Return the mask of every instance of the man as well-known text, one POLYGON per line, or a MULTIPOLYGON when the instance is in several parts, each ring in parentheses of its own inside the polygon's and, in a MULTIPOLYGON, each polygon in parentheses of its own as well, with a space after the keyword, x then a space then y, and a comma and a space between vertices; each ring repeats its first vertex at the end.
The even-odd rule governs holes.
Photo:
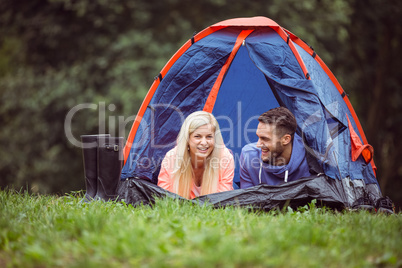
POLYGON ((295 133, 297 126, 296 120, 293 114, 287 109, 283 107, 279 107, 270 110, 264 113, 258 118, 259 122, 256 133, 259 139, 257 143, 252 143, 245 146, 242 150, 240 160, 240 188, 247 188, 261 184, 276 185, 297 180, 301 178, 310 176, 309 168, 306 158, 306 152, 301 138, 295 133))

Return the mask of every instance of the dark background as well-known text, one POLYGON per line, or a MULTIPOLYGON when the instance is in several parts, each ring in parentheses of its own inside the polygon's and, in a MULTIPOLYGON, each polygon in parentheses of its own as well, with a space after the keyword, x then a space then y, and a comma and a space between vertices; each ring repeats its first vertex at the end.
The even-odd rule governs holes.
POLYGON ((401 66, 402 28, 402 2, 398 0, 381 1, 377 0, 271 0, 263 1, 235 0, 180 1, 176 0, 159 1, 87 0, 1 0, 0 5, 0 144, 0 187, 23 188, 35 193, 61 194, 85 188, 81 150, 67 140, 64 125, 67 113, 78 104, 91 103, 96 105, 95 109, 83 109, 76 113, 72 121, 72 132, 77 140, 81 134, 95 134, 100 132, 99 112, 105 107, 105 131, 112 134, 127 137, 135 115, 154 77, 178 48, 193 35, 194 31, 200 31, 212 24, 229 18, 242 17, 264 16, 272 19, 310 44, 333 72, 349 96, 362 124, 369 142, 374 146, 378 180, 384 195, 390 196, 398 207, 402 207, 402 167, 400 161, 402 154, 402 143, 398 141, 402 136, 402 70, 401 66))

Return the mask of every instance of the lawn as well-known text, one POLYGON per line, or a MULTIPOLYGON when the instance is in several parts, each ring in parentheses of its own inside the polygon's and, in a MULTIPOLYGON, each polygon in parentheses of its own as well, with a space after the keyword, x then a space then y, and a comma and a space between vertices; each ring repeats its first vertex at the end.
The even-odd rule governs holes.
POLYGON ((124 203, 106 202, 79 203, 82 193, 73 193, 62 196, 31 195, 26 193, 7 190, 1 190, 0 195, 0 267, 187 267, 402 267, 402 213, 393 215, 371 214, 365 211, 355 212, 346 211, 336 212, 316 207, 314 202, 297 210, 285 209, 281 211, 255 212, 233 207, 221 209, 212 209, 206 205, 198 206, 191 203, 170 199, 158 200, 154 206, 133 207, 124 203))

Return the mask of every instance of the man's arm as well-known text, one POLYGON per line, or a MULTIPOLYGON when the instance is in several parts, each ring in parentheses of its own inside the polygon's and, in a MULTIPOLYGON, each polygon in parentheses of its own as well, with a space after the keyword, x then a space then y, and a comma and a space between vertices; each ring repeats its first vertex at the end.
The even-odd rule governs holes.
POLYGON ((170 155, 170 151, 168 153, 163 160, 161 166, 160 172, 158 178, 158 186, 168 191, 173 192, 173 165, 175 158, 170 155))
POLYGON ((254 186, 248 169, 250 166, 250 162, 249 164, 247 160, 249 160, 242 151, 240 158, 240 188, 243 189, 245 189, 254 186))

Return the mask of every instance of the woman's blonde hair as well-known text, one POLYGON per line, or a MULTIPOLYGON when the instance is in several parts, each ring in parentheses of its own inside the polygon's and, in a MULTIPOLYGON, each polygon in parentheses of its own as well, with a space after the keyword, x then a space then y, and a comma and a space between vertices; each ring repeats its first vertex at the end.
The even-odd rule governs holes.
POLYGON ((219 179, 220 160, 222 155, 222 152, 225 147, 218 123, 214 116, 210 113, 202 111, 198 111, 189 115, 185 120, 181 128, 177 138, 177 148, 175 164, 175 168, 173 172, 174 180, 174 192, 185 198, 189 199, 190 197, 194 174, 192 167, 188 141, 190 136, 197 128, 210 123, 214 128, 214 138, 215 142, 213 150, 206 160, 205 169, 203 174, 201 191, 200 195, 203 195, 216 192, 219 179))

